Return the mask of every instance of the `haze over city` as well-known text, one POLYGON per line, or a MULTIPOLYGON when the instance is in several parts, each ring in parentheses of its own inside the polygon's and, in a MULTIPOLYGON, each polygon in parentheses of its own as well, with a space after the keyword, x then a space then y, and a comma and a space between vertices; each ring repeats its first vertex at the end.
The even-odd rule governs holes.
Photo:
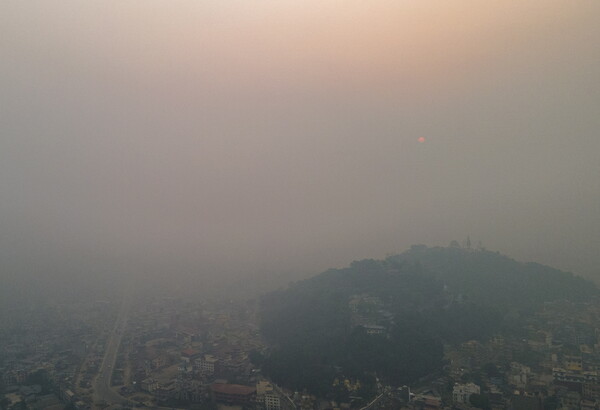
POLYGON ((600 410, 600 1, 592 0, 84 0, 1 0, 0 5, 0 410, 506 410, 600 410))
POLYGON ((452 240, 467 239, 523 261, 537 261, 599 281, 600 211, 600 51, 599 1, 451 1, 174 1, 139 1, 3 1, 0 5, 0 255, 3 289, 67 277, 83 285, 104 277, 133 274, 184 282, 190 278, 209 287, 217 281, 248 281, 269 276, 295 280, 363 258, 380 258, 419 243, 445 246, 452 240))

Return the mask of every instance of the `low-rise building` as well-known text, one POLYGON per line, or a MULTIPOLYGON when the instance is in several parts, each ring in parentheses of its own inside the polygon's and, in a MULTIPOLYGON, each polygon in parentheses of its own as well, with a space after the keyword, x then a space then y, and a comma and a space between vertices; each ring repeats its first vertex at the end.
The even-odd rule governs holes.
POLYGON ((214 401, 232 405, 233 404, 241 405, 250 403, 254 401, 256 393, 256 388, 249 386, 232 384, 218 383, 213 383, 210 388, 214 401))
POLYGON ((215 373, 216 368, 218 361, 218 359, 211 355, 207 354, 202 357, 199 362, 200 372, 205 375, 211 375, 215 373))
POLYGON ((469 383, 465 384, 455 384, 453 391, 453 399, 454 403, 463 404, 469 404, 469 399, 472 394, 480 394, 480 387, 473 383, 469 383))

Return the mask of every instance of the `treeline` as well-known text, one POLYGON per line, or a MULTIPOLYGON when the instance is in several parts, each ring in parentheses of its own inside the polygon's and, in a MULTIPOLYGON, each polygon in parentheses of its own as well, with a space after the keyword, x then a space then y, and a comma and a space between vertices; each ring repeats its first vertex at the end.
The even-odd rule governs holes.
POLYGON ((544 302, 565 299, 576 301, 584 301, 598 294, 598 289, 593 283, 566 272, 536 263, 521 263, 499 253, 483 250, 474 250, 452 247, 437 247, 429 248, 421 245, 412 247, 409 251, 388 258, 386 262, 403 266, 418 263, 422 270, 443 283, 449 293, 464 296, 475 303, 505 309, 514 309, 527 310, 534 309, 544 302))

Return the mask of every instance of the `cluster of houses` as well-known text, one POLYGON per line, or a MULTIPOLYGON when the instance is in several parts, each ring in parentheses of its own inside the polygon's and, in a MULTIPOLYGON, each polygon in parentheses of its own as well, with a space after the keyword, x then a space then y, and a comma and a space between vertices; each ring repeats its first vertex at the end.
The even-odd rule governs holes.
MULTIPOLYGON (((323 410, 354 408, 351 403, 339 403, 302 392, 287 391, 263 377, 259 367, 249 359, 253 352, 264 352, 265 346, 258 332, 255 307, 245 302, 226 301, 212 304, 164 298, 139 304, 132 313, 123 337, 112 379, 113 388, 129 401, 140 405, 182 408, 209 402, 223 405, 268 410, 316 409, 323 410)), ((418 381, 411 388, 379 385, 378 394, 363 410, 391 408, 406 409, 465 409, 470 408, 511 409, 600 409, 600 301, 581 303, 561 301, 547 304, 538 312, 526 319, 524 333, 494 337, 485 341, 471 341, 445 348, 446 365, 442 371, 418 381)), ((29 317, 20 325, 16 320, 4 326, 1 348, 2 403, 5 408, 58 409, 67 405, 81 409, 92 408, 92 382, 101 364, 107 335, 116 316, 112 310, 90 304, 68 316, 66 307, 53 316, 46 312, 42 320, 29 317)), ((355 324, 363 326, 371 334, 386 334, 390 318, 381 300, 366 294, 355 296, 348 302, 355 324)))
POLYGON ((63 301, 42 307, 15 309, 5 318, 0 327, 0 385, 4 394, 0 398, 4 408, 61 409, 68 405, 77 408, 88 408, 92 400, 84 401, 82 396, 75 393, 80 386, 91 387, 91 381, 97 372, 97 365, 104 354, 104 341, 114 319, 115 311, 110 308, 111 304, 105 301, 63 301))

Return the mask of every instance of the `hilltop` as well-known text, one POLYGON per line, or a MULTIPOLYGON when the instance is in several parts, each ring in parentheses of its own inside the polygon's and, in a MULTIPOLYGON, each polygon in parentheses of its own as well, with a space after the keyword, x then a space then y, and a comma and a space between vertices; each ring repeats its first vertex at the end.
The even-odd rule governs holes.
POLYGON ((515 331, 519 326, 519 320, 537 309, 544 303, 558 300, 585 301, 599 294, 597 288, 592 283, 568 273, 535 263, 522 263, 495 252, 454 247, 429 247, 418 245, 405 252, 379 261, 371 259, 352 262, 349 267, 329 270, 309 279, 292 284, 289 288, 267 294, 261 300, 262 332, 272 347, 268 355, 261 358, 264 371, 276 381, 297 390, 305 389, 318 394, 330 390, 332 383, 341 377, 357 381, 356 394, 367 396, 374 391, 375 376, 397 385, 408 383, 440 369, 443 364, 443 345, 460 343, 469 340, 482 340, 495 334, 515 331))

